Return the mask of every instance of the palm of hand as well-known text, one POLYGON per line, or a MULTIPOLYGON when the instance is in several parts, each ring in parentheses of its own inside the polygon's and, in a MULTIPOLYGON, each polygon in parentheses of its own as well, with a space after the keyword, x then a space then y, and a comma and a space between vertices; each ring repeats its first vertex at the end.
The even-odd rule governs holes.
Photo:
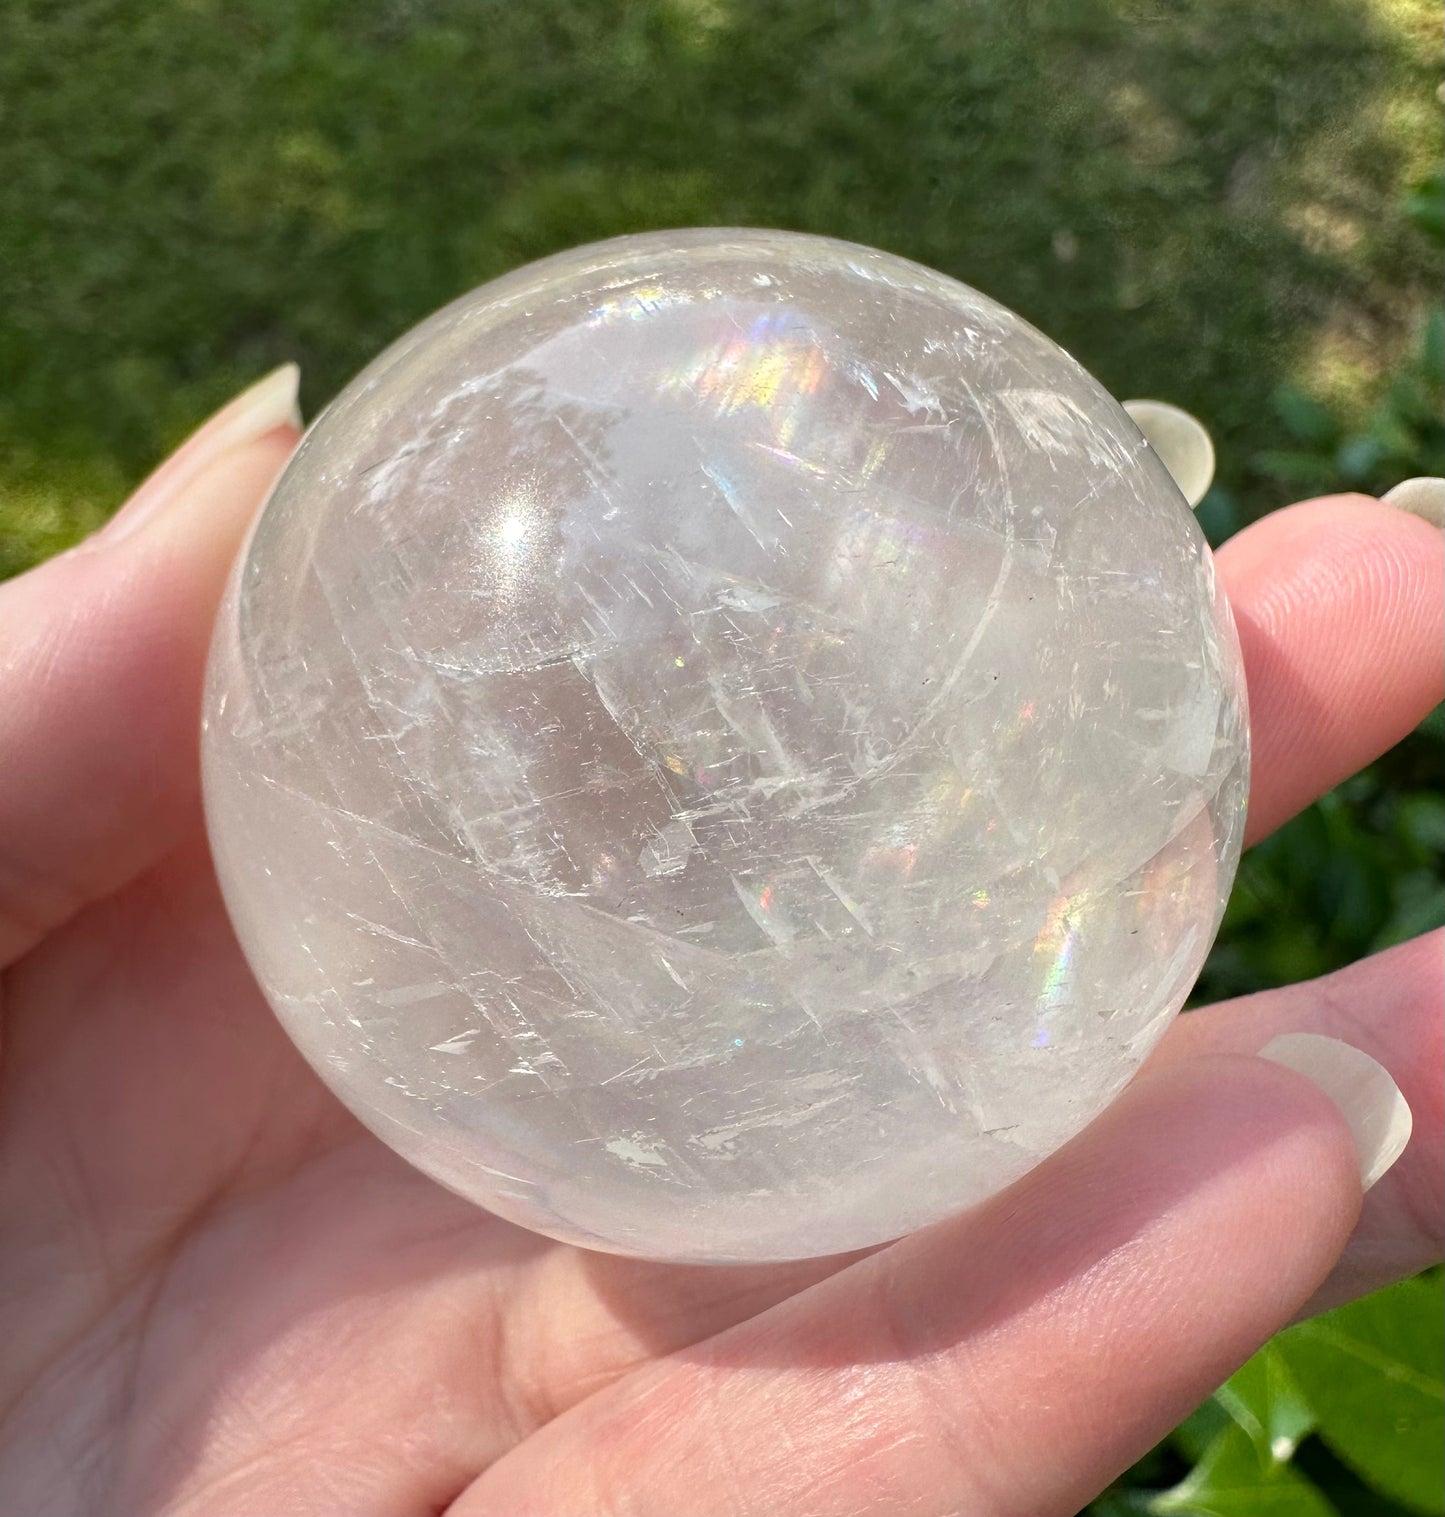
POLYGON ((6 1145, 27 1157, 23 1208, 47 1210, 62 1259, 38 1259, 68 1287, 47 1292, 10 1326, 9 1374, 28 1391, 9 1446, 41 1457, 15 1488, 25 1511, 290 1511, 285 1494, 324 1459, 332 1511, 435 1511, 476 1473, 571 1401, 663 1346, 676 1319, 685 1338, 721 1327, 821 1272, 817 1264, 732 1272, 723 1292, 720 1272, 599 1259, 520 1230, 452 1196, 395 1158, 325 1091, 270 1015, 232 937, 201 840, 195 839, 110 899, 91 907, 28 959, 10 985, 6 1145), (645 1318, 614 1317, 613 1303, 630 1297, 647 1303, 645 1318), (224 1458, 213 1458, 217 1425, 226 1429, 224 1458))
MULTIPOLYGON (((9 945, 1 1087, 0 1208, 9 1239, 0 1263, 6 1419, 0 1428, 0 1481, 14 1511, 109 1517, 155 1513, 1072 1511, 1301 1306, 1327 1273, 1357 1221, 1358 1181, 1347 1132, 1314 1086, 1252 1058, 1218 1064, 1286 1027, 1342 1033, 1391 1065, 1424 1130, 1404 1161, 1372 1195, 1332 1288, 1355 1292, 1437 1257, 1440 1104, 1435 950, 1415 944, 1336 978, 1207 1012, 1172 1031, 1156 1068, 1070 1149, 993 1204, 860 1260, 705 1270, 598 1257, 524 1232, 449 1195, 389 1154, 323 1088, 272 1020, 232 938, 208 861, 195 797, 193 731, 200 656, 221 572, 291 434, 170 465, 172 492, 229 502, 208 524, 174 516, 119 543, 69 556, 5 588, 0 633, 51 619, 6 672, 12 704, 40 711, 39 737, 18 739, 12 779, 0 763, 0 836, 8 821, 16 858, 0 858, 0 948, 9 945), (101 649, 68 654, 99 695, 79 715, 53 671, 73 619, 54 615, 59 598, 95 606, 101 649), (134 708, 161 712, 152 746, 126 764, 134 708), (81 779, 108 790, 99 817, 63 815, 81 779), (1083 1376, 1089 1411, 1061 1414, 1053 1385, 1083 1376), (1228 1238, 1232 1270, 1212 1281, 1202 1239, 1228 1238), (144 582, 156 609, 130 627, 144 582)), ((1304 802, 1416 720, 1436 697, 1438 536, 1372 502, 1297 508, 1340 536, 1365 512, 1372 554, 1412 555, 1421 585, 1367 615, 1405 672, 1362 729, 1311 730, 1300 687, 1300 651, 1320 640, 1319 619, 1258 632, 1250 668, 1259 764, 1256 833, 1304 802)), ((1251 653, 1250 614, 1279 578, 1259 567, 1282 558, 1280 518, 1257 527, 1254 558, 1236 549, 1231 594, 1251 653)), ((1310 535, 1360 576, 1359 544, 1310 535)), ((1329 678, 1378 680, 1370 658, 1354 673, 1336 657, 1329 678)))

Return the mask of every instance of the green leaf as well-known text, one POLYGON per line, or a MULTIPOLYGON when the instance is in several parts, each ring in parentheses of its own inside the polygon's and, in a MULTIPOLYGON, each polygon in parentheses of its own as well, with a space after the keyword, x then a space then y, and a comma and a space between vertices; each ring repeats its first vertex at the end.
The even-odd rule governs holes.
POLYGON ((1347 480, 1356 481, 1366 478, 1378 465, 1388 450, 1379 439, 1369 436, 1361 436, 1350 439, 1341 446, 1336 457, 1336 465, 1340 472, 1347 480))
POLYGON ((1424 717, 1418 726, 1416 732, 1428 738, 1445 741, 1445 703, 1437 706, 1424 717))
POLYGON ((1152 1510, 1152 1497, 1145 1491, 1118 1490, 1108 1492, 1095 1500, 1087 1509, 1088 1517, 1148 1517, 1152 1510))
POLYGON ((1338 1512, 1346 1517, 1418 1517, 1414 1512, 1383 1495, 1377 1488, 1362 1481, 1356 1472, 1337 1458, 1320 1438, 1312 1436, 1301 1445, 1293 1463, 1294 1470, 1308 1480, 1338 1512))
POLYGON ((1262 1456, 1248 1432, 1233 1424, 1220 1433, 1195 1468, 1177 1486, 1154 1497, 1149 1510, 1158 1517, 1187 1514, 1191 1517, 1338 1517, 1333 1507, 1313 1485, 1288 1465, 1262 1456))
POLYGON ((1274 408, 1287 432, 1299 441, 1318 447, 1330 447, 1336 442, 1340 429, 1338 420, 1323 404, 1292 386, 1281 386, 1273 393, 1274 408))
POLYGON ((1398 826, 1423 851, 1445 851, 1445 796, 1422 792, 1403 797, 1398 807, 1398 826))
POLYGON ((1310 452, 1287 450, 1265 450, 1255 455, 1251 463, 1258 471, 1287 485, 1310 487, 1325 485, 1333 478, 1334 460, 1310 452))
POLYGON ((1232 1421, 1228 1413, 1214 1396, 1204 1402, 1179 1425, 1170 1436, 1170 1440, 1191 1466, 1204 1458, 1207 1451, 1229 1427, 1232 1421))
POLYGON ((1215 484, 1205 495, 1195 509, 1196 518, 1211 546, 1217 547, 1237 532, 1242 524, 1238 502, 1230 492, 1215 484))
POLYGON ((1261 1350, 1217 1392, 1215 1398, 1250 1439, 1262 1464, 1288 1464, 1300 1442, 1315 1428, 1315 1414, 1294 1379, 1278 1349, 1271 1343, 1261 1350))
POLYGON ((1434 868, 1405 872, 1397 877, 1394 886, 1394 899, 1391 911, 1369 945, 1372 951, 1396 945, 1445 925, 1445 891, 1434 868))
POLYGON ((1437 171, 1423 182, 1405 202, 1406 213, 1415 224, 1437 240, 1445 239, 1445 175, 1437 171))
POLYGON ((1275 1341, 1289 1369, 1316 1414, 1319 1434, 1338 1457, 1386 1495, 1425 1514, 1438 1514, 1445 1505, 1445 1477, 1441 1453, 1445 1438, 1445 1340, 1441 1334, 1445 1309, 1445 1277, 1439 1274, 1412 1280, 1291 1329, 1275 1341))

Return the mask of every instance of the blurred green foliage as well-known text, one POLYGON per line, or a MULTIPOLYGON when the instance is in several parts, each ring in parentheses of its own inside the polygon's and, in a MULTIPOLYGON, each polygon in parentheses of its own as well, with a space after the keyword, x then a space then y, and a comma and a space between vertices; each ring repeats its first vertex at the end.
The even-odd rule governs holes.
MULTIPOLYGON (((1198 985, 1196 999, 1207 1001, 1313 977, 1445 923, 1445 793, 1445 708, 1437 708, 1411 737, 1254 848, 1243 861, 1218 942, 1198 985)), ((1282 436, 1291 445, 1260 456, 1263 462, 1304 491, 1324 491, 1348 482, 1362 488, 1383 489, 1403 478, 1445 472, 1445 315, 1438 298, 1422 317, 1416 344, 1360 423, 1352 429, 1297 387, 1281 389, 1274 398, 1282 436)), ((1445 178, 1437 173, 1416 187, 1405 203, 1406 212, 1436 248, 1445 248, 1445 178)), ((1228 530, 1231 502, 1216 493, 1206 527, 1228 530)))
MULTIPOLYGON (((1256 454, 1251 463, 1255 474, 1276 481, 1294 496, 1303 497, 1348 488, 1379 494, 1404 478, 1438 472, 1445 455, 1445 308, 1437 298, 1419 318, 1415 342, 1390 372, 1371 408, 1351 421, 1320 400, 1301 383, 1282 383, 1270 397, 1277 438, 1272 446, 1256 454)), ((1402 205, 1403 215, 1437 248, 1445 245, 1445 173, 1437 170, 1415 186, 1402 205)), ((1201 507, 1201 519, 1215 542, 1237 529, 1243 516, 1238 502, 1225 486, 1216 486, 1201 507)))
MULTIPOLYGON (((1442 472, 1441 393, 1445 335, 1437 288, 1442 205, 1438 16, 1428 0, 468 0, 7 0, 0 11, 0 577, 21 570, 94 528, 148 467, 231 392, 281 360, 300 359, 312 409, 394 336, 447 299, 519 262, 599 236, 679 224, 769 224, 846 236, 918 258, 987 290, 1063 342, 1116 394, 1154 394, 1195 410, 1216 434, 1221 476, 1199 514, 1214 541, 1291 497, 1442 472)), ((1199 1513, 1228 1517, 1378 1517, 1440 1512, 1441 1302, 1438 1274, 1287 1332, 1091 1509, 1098 1516, 1199 1513)), ((1445 919, 1445 720, 1439 711, 1412 738, 1249 854, 1199 993, 1205 1000, 1323 973, 1445 919)))

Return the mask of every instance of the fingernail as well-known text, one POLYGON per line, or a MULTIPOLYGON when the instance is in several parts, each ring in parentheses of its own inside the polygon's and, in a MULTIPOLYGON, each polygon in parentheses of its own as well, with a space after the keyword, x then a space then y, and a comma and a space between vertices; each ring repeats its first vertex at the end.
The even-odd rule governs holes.
POLYGON ((1215 470, 1215 452, 1209 432, 1200 421, 1189 413, 1170 403, 1149 399, 1123 401, 1123 408, 1157 454, 1191 507, 1197 506, 1209 489, 1215 470))
POLYGON ((1412 1114, 1398 1086, 1384 1066, 1358 1048, 1337 1039, 1310 1033, 1290 1033, 1277 1036, 1262 1048, 1258 1055, 1291 1069, 1316 1083, 1336 1105, 1351 1128, 1359 1155, 1363 1190, 1368 1191, 1393 1165, 1405 1149, 1412 1131, 1412 1114))
POLYGON ((298 403, 299 367, 293 363, 282 365, 241 393, 214 415, 144 482, 95 540, 111 544, 129 537, 163 513, 198 476, 224 455, 286 424, 300 428, 302 421, 298 403))
POLYGON ((1420 518, 1437 527, 1445 527, 1445 478, 1429 477, 1415 477, 1402 482, 1381 496, 1382 502, 1420 518))

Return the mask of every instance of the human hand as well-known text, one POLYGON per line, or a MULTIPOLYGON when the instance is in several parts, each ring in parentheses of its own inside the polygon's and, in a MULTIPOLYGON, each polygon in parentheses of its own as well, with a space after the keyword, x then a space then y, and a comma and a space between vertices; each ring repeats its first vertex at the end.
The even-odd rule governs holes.
MULTIPOLYGON (((232 404, 146 484, 113 525, 84 545, 0 588, 0 959, 5 969, 0 1078, 1 1493, 25 1517, 302 1517, 479 1517, 711 1517, 927 1513, 1030 1517, 1072 1513, 1301 1309, 1366 1291, 1439 1259, 1442 1238, 1441 941, 1437 933, 1320 980, 1186 1016, 1115 1105, 1066 1149, 985 1206, 861 1258, 745 1268, 675 1267, 591 1254, 524 1232, 452 1196, 390 1154, 332 1099, 278 1029, 235 946, 208 861, 198 799, 197 712, 208 633, 227 569, 267 487, 295 444, 294 371, 280 371, 232 404), (1311 1080, 1253 1054, 1286 1030, 1342 1038, 1386 1065, 1414 1111, 1415 1134, 1400 1160, 1361 1204, 1360 1152, 1340 1109, 1311 1080)), ((1405 512, 1355 495, 1299 504, 1247 529, 1217 555, 1249 669, 1255 761, 1250 832, 1255 840, 1407 733, 1441 696, 1442 533, 1405 512)))

